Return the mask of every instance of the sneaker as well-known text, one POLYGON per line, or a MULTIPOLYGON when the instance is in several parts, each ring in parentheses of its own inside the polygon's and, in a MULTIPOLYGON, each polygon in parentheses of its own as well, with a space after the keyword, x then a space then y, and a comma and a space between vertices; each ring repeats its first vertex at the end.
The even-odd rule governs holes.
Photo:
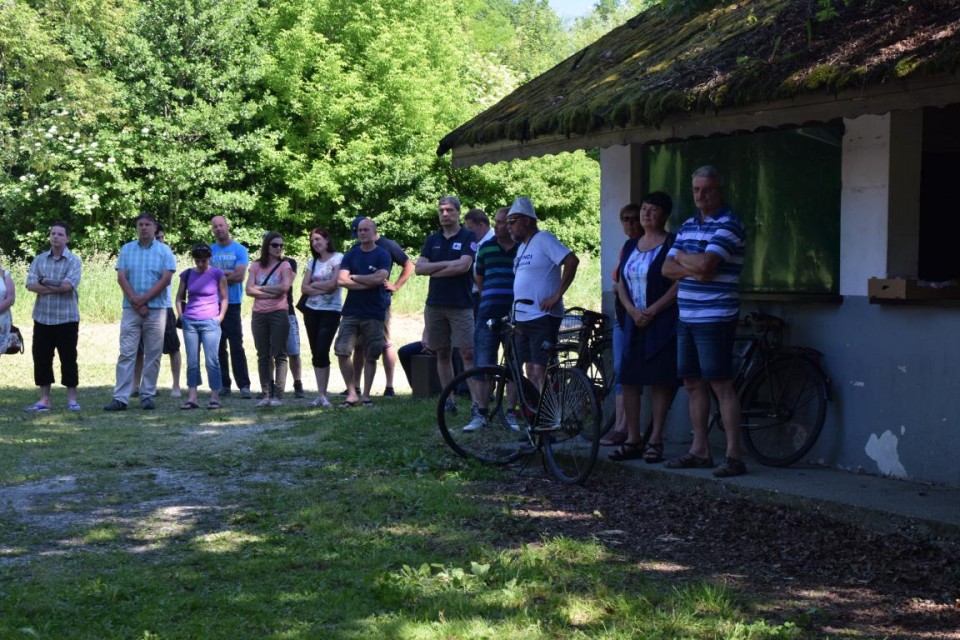
POLYGON ((180 389, 172 389, 170 395, 171 398, 181 398, 181 393, 180 389))
POLYGON ((155 410, 156 406, 153 398, 151 397, 143 397, 140 402, 140 406, 142 410, 155 410))
POLYGON ((445 403, 444 408, 445 413, 456 415, 457 411, 457 407, 452 398, 448 398, 445 403))
POLYGON ((268 402, 269 406, 274 407, 283 405, 282 404, 282 400, 278 398, 271 398, 268 402))
POLYGON ((730 457, 726 457, 724 463, 713 471, 713 476, 720 478, 734 477, 746 474, 747 472, 745 464, 742 460, 730 457))
POLYGON ((232 395, 232 390, 228 387, 223 387, 219 390, 219 394, 221 398, 226 397, 228 397, 232 395))
POLYGON ((394 388, 390 386, 386 387, 383 394, 383 397, 395 397, 396 395, 394 388))
POLYGON ((483 415, 478 412, 473 416, 471 420, 467 425, 463 427, 463 432, 472 432, 476 431, 485 426, 487 422, 487 418, 483 415))
MULTIPOLYGON (((249 387, 244 387, 240 389, 240 398, 245 400, 252 399, 252 395, 249 387)), ((228 394, 229 396, 229 389, 228 394)))
POLYGON ((506 413, 505 420, 508 427, 512 430, 518 432, 520 431, 520 427, 517 421, 515 414, 511 411, 506 413))
POLYGON ((125 411, 127 408, 127 404, 113 398, 107 405, 103 407, 104 411, 114 412, 119 411, 125 411))
POLYGON ((330 408, 331 404, 328 399, 324 396, 320 396, 310 403, 312 407, 330 408))
POLYGON ((256 405, 258 408, 271 406, 270 405, 270 399, 266 398, 262 398, 256 405))
POLYGON ((297 389, 295 389, 294 393, 294 397, 298 399, 302 399, 306 397, 304 391, 301 386, 301 388, 297 389))

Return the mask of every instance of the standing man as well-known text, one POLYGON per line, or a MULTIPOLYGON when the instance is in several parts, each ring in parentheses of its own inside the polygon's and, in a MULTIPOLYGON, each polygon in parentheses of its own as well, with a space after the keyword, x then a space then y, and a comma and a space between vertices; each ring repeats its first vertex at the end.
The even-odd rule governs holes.
MULTIPOLYGON (((486 323, 490 320, 498 321, 510 313, 514 298, 514 264, 517 254, 517 243, 510 234, 507 222, 508 207, 501 207, 494 216, 494 236, 489 240, 481 243, 477 252, 475 275, 475 281, 479 294, 479 304, 474 334, 475 366, 496 365, 498 361, 498 350, 506 340, 497 322, 490 326, 486 323)), ((488 416, 487 407, 491 391, 490 382, 479 379, 477 386, 478 414, 464 427, 464 431, 474 431, 484 426, 488 416)), ((507 421, 512 427, 516 423, 512 411, 507 413, 507 421)), ((511 389, 511 408, 513 394, 511 389)))
MULTIPOLYGON (((494 231, 490 226, 489 219, 485 211, 479 208, 475 208, 468 211, 464 216, 464 226, 475 234, 477 240, 478 252, 480 246, 494 237, 494 231)), ((480 292, 475 281, 472 286, 473 307, 475 319, 477 315, 480 302, 480 292)), ((475 278, 477 265, 475 260, 473 271, 475 278)))
MULTIPOLYGON (((437 370, 441 385, 445 387, 453 379, 452 348, 458 348, 466 371, 473 366, 473 303, 471 289, 473 282, 472 267, 477 248, 476 235, 460 225, 460 202, 455 196, 444 196, 438 200, 440 231, 427 237, 415 267, 415 273, 430 277, 424 315, 425 329, 429 336, 430 345, 437 353, 437 370)), ((447 409, 456 411, 452 401, 447 409)))
POLYGON ((692 174, 693 196, 699 213, 684 222, 662 268, 663 276, 679 281, 678 298, 679 313, 678 334, 678 375, 682 377, 689 399, 690 418, 693 430, 693 440, 688 453, 664 463, 667 468, 709 468, 714 466, 710 452, 707 431, 711 388, 716 395, 724 424, 730 426, 724 430, 726 438, 726 456, 724 464, 713 471, 716 477, 731 477, 747 473, 742 457, 741 417, 739 399, 733 384, 733 347, 739 312, 738 284, 745 252, 745 233, 742 223, 724 203, 722 175, 713 166, 703 166, 692 174))
POLYGON ((151 214, 141 213, 136 220, 138 239, 122 246, 116 267, 118 283, 124 295, 119 344, 120 352, 116 369, 116 384, 111 401, 103 409, 107 411, 126 411, 133 385, 136 354, 141 338, 144 346, 144 368, 140 394, 141 409, 155 410, 156 387, 168 308, 171 304, 168 288, 177 265, 175 257, 169 247, 156 239, 157 222, 151 214))
MULTIPOLYGON (((388 295, 388 306, 384 323, 385 344, 383 354, 383 365, 385 377, 385 384, 384 397, 395 397, 394 377, 398 356, 396 348, 392 345, 390 325, 391 325, 391 308, 393 295, 400 290, 414 273, 414 263, 398 243, 391 239, 380 236, 379 232, 375 231, 375 244, 379 247, 384 249, 390 254, 392 263, 400 267, 400 273, 394 282, 387 281, 384 285, 388 295)), ((353 360, 355 375, 360 376, 363 360, 362 345, 358 344, 354 354, 353 360)), ((357 231, 360 223, 368 217, 358 215, 351 224, 352 237, 358 238, 357 231)), ((357 388, 361 385, 358 378, 354 383, 357 388)))
POLYGON ((542 386, 550 354, 541 349, 544 342, 556 343, 564 311, 562 296, 574 280, 579 263, 578 257, 551 233, 539 230, 535 209, 528 197, 518 197, 509 210, 507 220, 511 236, 519 243, 515 265, 514 297, 518 300, 531 300, 532 304, 516 303, 516 322, 522 330, 517 343, 519 356, 525 364, 527 376, 539 391, 542 386))
POLYGON ((231 395, 230 364, 242 399, 251 399, 250 380, 244 347, 241 314, 241 305, 244 295, 244 282, 249 261, 248 251, 242 244, 232 240, 228 221, 222 216, 216 216, 211 219, 211 229, 216 241, 210 246, 212 254, 211 265, 221 270, 225 275, 228 286, 228 310, 221 326, 222 334, 219 350, 219 357, 223 382, 223 387, 220 391, 221 397, 231 395))
POLYGON ((54 351, 58 352, 61 369, 61 382, 67 389, 67 409, 78 412, 81 408, 77 400, 78 375, 77 352, 79 324, 79 314, 77 289, 81 279, 81 261, 67 247, 70 238, 69 229, 66 223, 57 221, 50 226, 49 237, 50 250, 39 253, 31 263, 26 282, 26 288, 37 295, 33 313, 34 326, 32 351, 35 383, 40 389, 40 398, 38 402, 27 408, 27 412, 45 412, 51 409, 51 387, 55 380, 53 366, 54 351))
POLYGON ((349 250, 343 258, 338 275, 338 285, 348 290, 342 310, 342 317, 334 349, 339 361, 342 376, 347 385, 347 396, 339 408, 353 408, 361 401, 364 407, 373 407, 370 394, 377 361, 383 352, 385 340, 383 326, 389 302, 385 286, 391 267, 391 259, 389 253, 375 244, 376 226, 372 220, 364 219, 358 225, 357 232, 360 243, 349 250), (352 356, 358 340, 362 343, 364 351, 364 383, 362 397, 358 397, 352 356))

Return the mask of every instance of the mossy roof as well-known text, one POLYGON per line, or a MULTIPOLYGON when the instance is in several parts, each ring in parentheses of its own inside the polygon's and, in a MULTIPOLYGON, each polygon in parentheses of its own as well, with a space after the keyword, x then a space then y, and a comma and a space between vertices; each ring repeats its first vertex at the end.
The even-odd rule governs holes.
POLYGON ((632 127, 657 127, 672 117, 714 113, 720 110, 785 100, 812 93, 834 94, 869 85, 936 74, 956 74, 960 63, 960 0, 834 0, 837 14, 821 20, 822 5, 814 0, 743 0, 739 2, 718 2, 698 13, 688 14, 658 5, 642 13, 543 74, 525 84, 440 140, 438 156, 456 147, 512 142, 522 143, 546 136, 577 136, 632 127))

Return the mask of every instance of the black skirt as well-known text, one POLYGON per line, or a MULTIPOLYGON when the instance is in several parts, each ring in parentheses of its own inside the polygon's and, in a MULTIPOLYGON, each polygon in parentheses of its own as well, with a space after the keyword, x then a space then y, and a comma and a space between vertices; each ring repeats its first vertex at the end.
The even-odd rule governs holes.
MULTIPOLYGON (((644 385, 673 386, 678 385, 677 368, 677 341, 675 335, 660 349, 654 354, 646 354, 646 330, 635 326, 625 326, 625 336, 621 366, 620 382, 627 384, 644 385)), ((626 320, 631 321, 628 315, 626 320)))

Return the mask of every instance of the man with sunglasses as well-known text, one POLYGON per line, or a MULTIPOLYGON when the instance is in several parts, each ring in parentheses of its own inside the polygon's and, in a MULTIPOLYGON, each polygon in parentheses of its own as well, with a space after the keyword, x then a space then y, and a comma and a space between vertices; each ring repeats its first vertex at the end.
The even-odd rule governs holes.
POLYGON ((579 262, 578 257, 552 234, 538 229, 538 219, 532 202, 526 197, 518 197, 509 210, 507 220, 510 235, 520 244, 514 264, 514 296, 516 300, 531 300, 532 304, 518 302, 515 306, 517 325, 521 330, 517 342, 518 355, 525 364, 527 376, 539 390, 542 385, 550 355, 541 348, 544 342, 556 343, 560 325, 564 312, 563 295, 575 278, 579 262))

